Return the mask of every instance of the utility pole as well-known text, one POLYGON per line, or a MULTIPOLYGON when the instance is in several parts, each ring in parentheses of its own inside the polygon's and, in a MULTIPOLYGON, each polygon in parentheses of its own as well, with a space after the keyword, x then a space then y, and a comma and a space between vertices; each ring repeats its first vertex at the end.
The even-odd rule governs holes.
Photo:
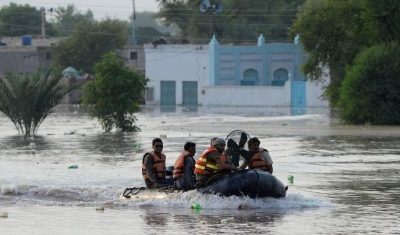
POLYGON ((44 40, 46 37, 46 31, 45 26, 46 22, 45 9, 44 7, 41 7, 41 36, 44 40))
POLYGON ((136 46, 137 43, 136 38, 136 27, 135 23, 136 19, 136 15, 135 4, 135 0, 132 0, 133 6, 132 24, 132 45, 135 46, 136 46))

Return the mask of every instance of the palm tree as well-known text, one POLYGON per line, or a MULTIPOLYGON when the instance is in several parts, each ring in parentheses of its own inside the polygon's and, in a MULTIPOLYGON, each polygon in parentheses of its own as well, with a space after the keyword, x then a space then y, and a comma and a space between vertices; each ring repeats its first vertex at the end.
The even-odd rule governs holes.
POLYGON ((53 107, 58 104, 61 100, 72 88, 68 88, 59 82, 62 76, 49 70, 48 72, 44 73, 39 71, 31 74, 22 74, 10 73, 0 78, 0 111, 4 113, 14 124, 19 133, 23 134, 26 136, 35 135, 40 125, 48 115, 53 107))

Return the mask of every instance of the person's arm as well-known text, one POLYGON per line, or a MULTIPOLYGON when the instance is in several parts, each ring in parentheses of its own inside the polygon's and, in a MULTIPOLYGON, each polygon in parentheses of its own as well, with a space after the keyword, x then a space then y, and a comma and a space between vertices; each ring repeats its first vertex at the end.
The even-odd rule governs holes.
POLYGON ((149 154, 145 157, 145 159, 144 160, 146 168, 146 172, 148 177, 151 182, 155 183, 159 182, 158 181, 155 175, 152 170, 153 165, 154 161, 153 157, 149 154))
POLYGON ((186 180, 184 180, 188 183, 188 187, 194 187, 197 181, 196 180, 193 170, 195 162, 194 161, 191 157, 186 157, 184 163, 185 168, 184 170, 185 173, 183 177, 185 177, 186 180))
POLYGON ((227 164, 225 161, 222 161, 221 156, 221 154, 216 153, 212 153, 208 156, 216 162, 220 169, 237 170, 239 170, 240 169, 232 165, 227 164))

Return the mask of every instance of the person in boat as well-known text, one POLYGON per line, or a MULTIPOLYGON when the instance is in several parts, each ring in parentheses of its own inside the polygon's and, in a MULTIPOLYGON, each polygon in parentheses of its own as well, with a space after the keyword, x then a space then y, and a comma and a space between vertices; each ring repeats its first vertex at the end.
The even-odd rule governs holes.
POLYGON ((213 137, 210 141, 210 147, 213 147, 213 142, 219 137, 213 137))
POLYGON ((142 160, 142 174, 147 188, 154 188, 167 187, 173 185, 173 180, 166 180, 166 156, 162 153, 163 147, 163 141, 159 138, 155 138, 152 142, 153 151, 145 153, 142 160))
POLYGON ((194 156, 196 152, 196 144, 192 142, 186 142, 184 146, 184 151, 180 154, 175 162, 174 167, 173 174, 174 184, 177 189, 186 190, 194 189, 196 182, 196 178, 194 174, 195 163, 194 156))
POLYGON ((271 157, 269 154, 268 150, 260 147, 260 142, 258 138, 254 137, 248 141, 249 157, 250 155, 250 157, 248 161, 244 163, 239 168, 244 169, 248 166, 250 170, 251 169, 258 169, 266 171, 270 173, 271 175, 273 172, 273 162, 271 157))
POLYGON ((227 157, 224 152, 225 148, 225 140, 221 138, 216 138, 212 143, 213 146, 208 147, 201 155, 197 161, 196 161, 194 173, 195 173, 197 182, 197 186, 200 187, 204 186, 213 179, 220 175, 228 173, 232 171, 239 170, 239 168, 229 164, 227 160, 227 157))

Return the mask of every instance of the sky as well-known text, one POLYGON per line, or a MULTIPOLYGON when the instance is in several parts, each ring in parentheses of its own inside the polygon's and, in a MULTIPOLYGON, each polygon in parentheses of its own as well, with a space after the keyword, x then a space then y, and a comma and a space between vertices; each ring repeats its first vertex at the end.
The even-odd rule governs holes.
MULTIPOLYGON (((93 12, 95 19, 102 19, 107 17, 116 18, 124 20, 128 20, 132 12, 133 7, 132 0, 14 0, 12 1, 0 0, 0 8, 13 2, 17 4, 28 4, 37 8, 44 7, 47 9, 54 8, 61 6, 65 7, 69 4, 74 4, 78 9, 80 11, 84 13, 89 9, 93 12)), ((156 1, 157 0, 135 0, 136 10, 137 12, 148 11, 157 11, 158 7, 156 1)))

